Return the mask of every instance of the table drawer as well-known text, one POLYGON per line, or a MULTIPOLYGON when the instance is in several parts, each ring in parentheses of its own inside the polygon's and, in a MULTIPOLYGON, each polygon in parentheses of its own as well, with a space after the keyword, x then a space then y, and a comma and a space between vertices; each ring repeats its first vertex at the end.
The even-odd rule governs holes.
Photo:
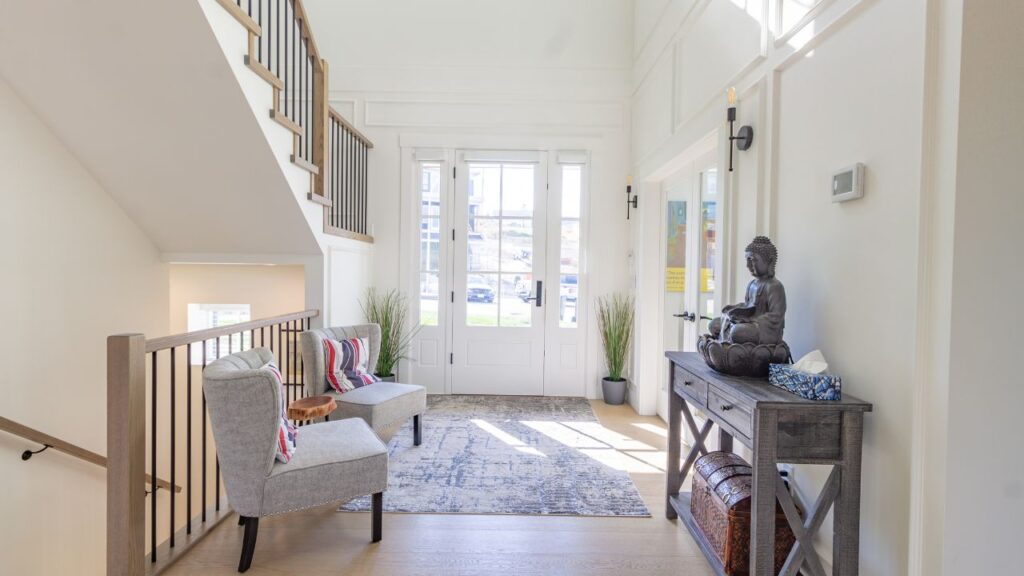
POLYGON ((710 411, 733 427, 738 432, 749 438, 752 437, 752 413, 749 407, 739 403, 734 397, 713 386, 709 386, 707 392, 707 406, 710 411))
POLYGON ((680 391, 702 408, 707 405, 708 391, 708 383, 696 377, 687 371, 677 366, 674 367, 675 373, 675 385, 680 391))

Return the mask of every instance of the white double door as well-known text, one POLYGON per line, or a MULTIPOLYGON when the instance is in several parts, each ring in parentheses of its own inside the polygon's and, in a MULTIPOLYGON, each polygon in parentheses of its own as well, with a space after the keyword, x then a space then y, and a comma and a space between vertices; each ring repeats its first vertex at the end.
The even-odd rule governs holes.
MULTIPOLYGON (((442 294, 438 301, 438 340, 444 338, 446 391, 458 394, 543 395, 584 395, 582 346, 577 311, 581 278, 580 222, 584 164, 559 164, 558 154, 538 151, 478 151, 456 150, 448 154, 451 189, 442 184, 439 205, 445 237, 438 274, 442 294)), ((432 306, 428 297, 420 297, 421 305, 432 306)), ((437 373, 424 366, 424 376, 437 373)), ((430 334, 435 329, 424 327, 423 333, 430 334)))

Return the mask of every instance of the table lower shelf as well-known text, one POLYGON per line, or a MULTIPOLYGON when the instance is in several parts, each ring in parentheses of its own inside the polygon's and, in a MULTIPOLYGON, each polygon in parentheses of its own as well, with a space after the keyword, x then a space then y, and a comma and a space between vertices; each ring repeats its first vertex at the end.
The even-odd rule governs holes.
POLYGON ((676 496, 670 496, 668 499, 670 504, 677 514, 679 518, 686 527, 698 545, 705 557, 717 576, 727 576, 722 563, 717 556, 701 530, 696 523, 691 512, 691 492, 681 492, 676 496))

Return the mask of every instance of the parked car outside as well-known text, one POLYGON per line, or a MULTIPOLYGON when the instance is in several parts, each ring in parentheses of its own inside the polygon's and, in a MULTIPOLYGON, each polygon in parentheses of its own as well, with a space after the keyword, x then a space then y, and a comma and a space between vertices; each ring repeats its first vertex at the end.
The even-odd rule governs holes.
POLYGON ((488 285, 480 283, 472 283, 467 286, 467 302, 474 302, 493 303, 495 295, 493 289, 488 285))

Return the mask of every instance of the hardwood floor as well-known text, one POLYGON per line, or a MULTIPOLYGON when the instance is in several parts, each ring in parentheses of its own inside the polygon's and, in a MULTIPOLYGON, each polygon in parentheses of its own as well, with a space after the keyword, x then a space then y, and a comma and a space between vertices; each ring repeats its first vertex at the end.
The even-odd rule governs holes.
MULTIPOLYGON (((262 519, 251 575, 408 575, 585 575, 592 576, 667 575, 704 576, 713 573, 684 527, 664 518, 664 475, 667 426, 657 417, 640 417, 628 406, 612 407, 595 400, 592 407, 607 432, 607 441, 616 453, 607 463, 627 468, 651 513, 652 518, 595 518, 539 516, 384 514, 384 541, 370 544, 370 516, 366 513, 338 513, 334 505, 262 519)), ((166 573, 172 575, 206 576, 236 574, 243 531, 229 518, 166 573)))

